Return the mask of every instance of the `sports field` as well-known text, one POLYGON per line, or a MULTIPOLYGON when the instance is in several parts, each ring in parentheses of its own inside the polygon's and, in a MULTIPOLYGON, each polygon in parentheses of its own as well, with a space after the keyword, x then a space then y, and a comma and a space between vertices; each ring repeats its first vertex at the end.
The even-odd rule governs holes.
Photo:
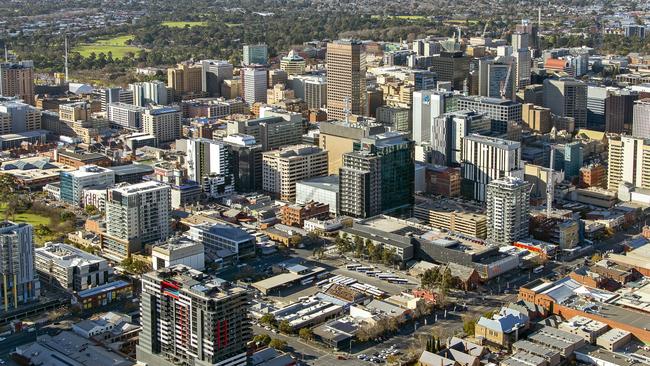
POLYGON ((110 51, 113 58, 121 58, 125 56, 127 52, 135 53, 140 50, 140 48, 126 44, 126 42, 133 39, 134 35, 124 35, 106 39, 99 39, 92 43, 88 44, 82 44, 74 48, 72 51, 79 52, 82 57, 87 57, 93 52, 97 55, 102 52, 107 55, 110 51))

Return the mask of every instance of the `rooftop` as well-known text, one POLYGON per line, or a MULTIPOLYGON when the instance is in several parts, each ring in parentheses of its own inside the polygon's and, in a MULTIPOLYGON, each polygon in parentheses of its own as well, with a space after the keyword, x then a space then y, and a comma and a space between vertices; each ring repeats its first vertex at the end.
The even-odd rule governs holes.
POLYGON ((47 243, 44 247, 36 248, 35 253, 36 257, 40 257, 51 261, 55 263, 59 266, 68 268, 69 267, 84 266, 104 262, 106 260, 70 245, 61 243, 47 243))

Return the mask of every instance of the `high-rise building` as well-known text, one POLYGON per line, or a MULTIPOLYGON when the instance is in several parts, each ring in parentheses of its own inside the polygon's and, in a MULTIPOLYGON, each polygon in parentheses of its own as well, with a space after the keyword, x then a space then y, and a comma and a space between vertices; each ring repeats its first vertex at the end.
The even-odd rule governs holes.
POLYGON ((261 144, 264 151, 278 149, 284 146, 299 144, 302 140, 303 129, 302 124, 302 118, 287 120, 281 117, 275 116, 246 120, 238 120, 228 121, 227 130, 227 135, 238 134, 243 134, 252 136, 258 144, 261 144))
POLYGON ((144 133, 154 136, 158 143, 173 141, 181 137, 181 122, 182 112, 175 108, 169 107, 146 109, 142 115, 142 129, 144 133))
POLYGON ((430 90, 422 90, 413 93, 412 132, 412 138, 416 144, 429 143, 431 138, 431 124, 434 118, 439 117, 445 113, 453 112, 457 109, 456 102, 458 99, 454 94, 450 92, 430 90))
POLYGON ((26 103, 33 105, 35 104, 34 95, 34 76, 33 61, 23 61, 16 63, 0 63, 0 96, 9 97, 17 97, 21 99, 26 103))
POLYGON ((42 111, 15 98, 0 98, 0 134, 19 133, 41 129, 42 111))
POLYGON ((412 129, 411 110, 407 108, 384 106, 382 106, 376 109, 376 118, 378 123, 388 127, 393 131, 411 133, 412 129))
POLYGON ((280 62, 280 69, 284 71, 289 75, 301 75, 305 73, 305 69, 306 65, 305 59, 301 57, 298 53, 293 50, 291 50, 286 57, 283 57, 280 62))
POLYGON ((633 108, 632 135, 635 137, 646 138, 650 138, 650 98, 646 98, 635 101, 633 108))
POLYGON ((538 106, 531 103, 525 103, 522 107, 522 115, 523 123, 529 127, 532 130, 542 133, 547 133, 551 131, 552 127, 552 121, 550 109, 538 106))
POLYGON ((386 131, 386 127, 377 123, 366 121, 351 123, 347 123, 343 121, 332 121, 330 122, 322 122, 319 126, 319 147, 328 151, 329 156, 328 171, 330 175, 338 174, 339 170, 343 164, 343 154, 354 151, 354 144, 362 138, 382 133, 386 131))
MULTIPOLYGON (((515 29, 515 33, 526 34, 528 38, 527 47, 531 48, 535 50, 536 57, 539 52, 540 46, 540 40, 538 34, 538 24, 534 23, 527 19, 522 19, 521 23, 516 25, 515 29)), ((513 42, 513 45, 522 44, 526 41, 522 41, 517 42, 513 42)))
POLYGON ((250 296, 248 290, 240 287, 235 287, 223 280, 210 277, 201 272, 180 264, 145 274, 142 278, 142 293, 140 299, 140 322, 142 326, 136 351, 138 362, 149 365, 170 366, 192 365, 197 366, 209 365, 222 366, 246 366, 247 344, 253 335, 248 315, 250 296))
POLYGON ((607 186, 608 189, 614 191, 618 190, 619 186, 624 183, 630 184, 635 187, 650 189, 650 143, 647 139, 623 135, 619 137, 610 137, 608 145, 608 162, 607 173, 608 171, 607 186))
POLYGON ((168 90, 164 82, 157 80, 153 81, 145 82, 140 82, 129 84, 129 88, 133 93, 133 105, 144 107, 152 104, 155 105, 168 105, 168 90))
POLYGON ((117 187, 108 190, 106 202, 106 234, 102 248, 106 256, 114 259, 121 260, 143 249, 144 245, 167 239, 170 233, 171 189, 169 185, 154 181, 148 181, 131 185, 124 183, 117 187))
POLYGON ((487 230, 487 236, 488 242, 500 245, 510 245, 515 241, 527 237, 529 233, 530 193, 530 183, 518 178, 510 177, 506 177, 493 180, 487 185, 486 201, 488 221, 487 230))
POLYGON ((256 44, 254 45, 243 45, 243 59, 242 63, 244 66, 255 65, 268 65, 268 48, 266 44, 256 44))
POLYGON ((101 111, 108 111, 108 105, 113 103, 117 103, 134 104, 134 95, 132 90, 125 89, 119 88, 105 88, 107 89, 102 89, 98 92, 100 97, 101 111))
POLYGON ((286 71, 279 69, 272 69, 274 70, 269 70, 268 73, 267 82, 268 88, 272 88, 277 85, 287 86, 288 82, 288 75, 286 71))
POLYGON ((339 186, 340 206, 340 214, 355 217, 367 217, 413 205, 414 199, 414 142, 408 139, 405 134, 397 132, 387 132, 382 134, 363 138, 355 146, 354 151, 343 155, 343 165, 339 171, 340 182, 339 186))
POLYGON ((345 118, 347 110, 350 114, 358 115, 365 115, 364 108, 366 104, 366 62, 362 44, 360 41, 348 40, 338 40, 328 44, 326 60, 327 64, 327 104, 328 118, 341 120, 345 118))
POLYGON ((204 223, 206 224, 191 226, 189 233, 189 237, 193 240, 202 244, 209 258, 210 257, 219 257, 219 251, 227 250, 237 256, 237 260, 255 256, 256 242, 255 238, 250 234, 241 228, 233 225, 204 223))
POLYGON ((436 73, 438 81, 451 82, 454 90, 462 91, 465 86, 465 82, 469 75, 469 58, 463 54, 463 52, 458 51, 456 52, 441 52, 439 56, 434 56, 432 60, 432 65, 430 70, 436 73))
POLYGON ((605 132, 612 133, 621 133, 625 130, 630 131, 633 119, 634 103, 639 97, 639 93, 628 89, 618 89, 610 93, 605 101, 605 132))
POLYGON ((296 195, 296 182, 313 177, 324 176, 328 175, 328 152, 320 148, 309 145, 296 145, 285 147, 279 150, 266 152, 262 154, 262 176, 263 178, 262 187, 264 191, 277 195, 281 200, 290 201, 295 201, 296 195))
POLYGON ((431 130, 431 137, 430 146, 432 151, 431 162, 436 165, 440 165, 447 166, 460 164, 462 161, 463 138, 470 134, 489 134, 491 130, 491 119, 484 114, 471 110, 462 110, 445 114, 434 119, 431 130))
POLYGON ((610 91, 609 88, 591 85, 587 86, 587 128, 590 129, 600 131, 604 131, 606 122, 605 120, 606 104, 606 100, 610 91))
POLYGON ((250 105, 257 102, 261 102, 266 103, 267 99, 267 69, 260 67, 253 68, 251 67, 241 69, 243 90, 243 99, 250 105))
POLYGON ((515 61, 516 67, 513 71, 513 75, 515 79, 516 88, 519 89, 524 88, 531 83, 531 57, 530 50, 527 48, 523 49, 518 49, 513 52, 513 56, 515 61))
POLYGON ((554 170, 563 170, 567 179, 570 179, 579 175, 579 171, 583 164, 583 159, 582 144, 578 140, 570 143, 554 145, 553 148, 555 149, 554 166, 554 170))
POLYGON ((224 187, 228 191, 232 192, 234 188, 233 176, 231 168, 228 147, 224 142, 210 139, 201 138, 199 139, 188 139, 186 145, 186 161, 188 178, 198 183, 202 183, 204 177, 215 175, 220 175, 228 179, 229 183, 228 187, 224 187))
POLYGON ((584 82, 569 78, 562 78, 560 79, 548 79, 544 80, 544 106, 550 109, 553 114, 562 117, 569 117, 574 119, 576 129, 587 128, 587 86, 584 82))
POLYGON ((8 221, 0 222, 0 274, 2 278, 0 293, 0 301, 5 312, 11 309, 15 309, 22 305, 38 299, 40 292, 40 284, 35 268, 33 234, 33 227, 25 223, 15 223, 8 221))
POLYGON ((435 89, 437 82, 437 76, 434 72, 425 70, 413 70, 409 77, 410 82, 414 85, 414 91, 429 90, 435 89))
POLYGON ((479 95, 486 97, 514 100, 516 88, 515 67, 512 60, 508 61, 505 57, 493 59, 485 59, 479 60, 479 95))
POLYGON ((325 76, 319 75, 291 75, 288 79, 288 87, 294 91, 294 96, 303 100, 309 109, 317 109, 325 107, 327 103, 327 81, 325 76))
POLYGON ((226 61, 218 60, 201 60, 202 74, 202 91, 213 97, 221 96, 221 88, 224 80, 233 79, 233 65, 226 61))
POLYGON ((142 130, 142 115, 146 109, 133 104, 117 103, 112 103, 108 105, 107 118, 113 124, 125 129, 138 130, 142 130))
POLYGON ((507 127, 509 122, 522 123, 522 106, 520 103, 505 99, 490 98, 484 97, 460 97, 457 104, 458 109, 467 109, 474 110, 480 113, 484 113, 493 120, 492 125, 492 131, 499 134, 507 133, 507 127))
POLYGON ((77 171, 65 171, 60 173, 60 196, 62 201, 73 205, 77 205, 81 204, 84 189, 100 189, 109 187, 115 184, 115 172, 107 168, 91 165, 80 166, 77 171))
POLYGON ((479 201, 485 201, 486 197, 486 187, 492 180, 507 177, 524 178, 524 163, 521 159, 521 143, 497 138, 478 135, 468 135, 463 140, 463 149, 461 169, 462 181, 462 192, 465 197, 479 201))
POLYGON ((189 94, 197 94, 202 92, 203 82, 203 70, 202 65, 195 65, 188 62, 184 62, 177 65, 173 68, 168 68, 167 73, 168 79, 167 86, 172 89, 176 95, 189 94))
POLYGON ((229 146, 230 152, 230 163, 234 175, 235 191, 242 193, 262 190, 262 155, 263 149, 261 144, 256 143, 254 136, 239 134, 233 134, 224 138, 223 142, 229 146))

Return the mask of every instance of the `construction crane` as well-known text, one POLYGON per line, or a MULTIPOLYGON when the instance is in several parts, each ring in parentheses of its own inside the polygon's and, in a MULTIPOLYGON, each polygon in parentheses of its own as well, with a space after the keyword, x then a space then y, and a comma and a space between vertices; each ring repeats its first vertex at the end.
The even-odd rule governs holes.
POLYGON ((546 215, 549 219, 551 217, 552 213, 554 194, 554 183, 555 185, 554 176, 554 155, 555 149, 554 145, 550 145, 551 150, 550 151, 550 159, 547 179, 546 194, 547 195, 546 199, 547 199, 546 215))
POLYGON ((508 86, 510 82, 512 71, 512 62, 508 64, 508 69, 505 81, 503 82, 502 83, 500 93, 502 99, 511 99, 513 95, 507 96, 508 88, 508 86))
POLYGON ((490 20, 487 20, 482 33, 481 37, 484 38, 485 38, 485 37, 487 30, 488 27, 490 23, 490 20))

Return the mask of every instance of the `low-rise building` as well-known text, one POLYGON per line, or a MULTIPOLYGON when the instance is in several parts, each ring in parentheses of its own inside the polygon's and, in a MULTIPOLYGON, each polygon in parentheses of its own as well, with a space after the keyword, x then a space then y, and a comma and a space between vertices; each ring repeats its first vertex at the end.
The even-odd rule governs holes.
POLYGON ((591 319, 581 316, 575 316, 567 321, 559 324, 558 329, 580 336, 593 345, 596 341, 596 339, 606 332, 610 328, 607 324, 591 319))
POLYGON ((461 201, 448 199, 441 199, 419 204, 414 207, 413 215, 433 227, 457 232, 474 237, 485 239, 487 235, 487 217, 483 209, 469 204, 465 204, 461 201))
POLYGON ((191 227, 189 233, 189 238, 204 245, 206 255, 210 258, 212 256, 217 256, 217 250, 227 249, 236 254, 238 259, 255 256, 255 238, 247 232, 236 226, 221 224, 203 224, 191 227))
POLYGON ((502 308, 500 312, 492 316, 491 318, 481 317, 475 327, 475 336, 481 336, 489 343, 504 347, 508 347, 513 343, 519 340, 520 334, 529 328, 529 319, 527 315, 513 309, 507 308, 502 308))
POLYGON ((108 282, 112 273, 112 269, 104 259, 67 244, 59 243, 49 243, 42 247, 35 249, 35 264, 38 272, 42 279, 51 283, 55 282, 65 289, 72 291, 82 291, 94 287, 100 286, 108 282))
POLYGON ((604 348, 609 351, 615 351, 623 347, 632 340, 633 333, 620 329, 612 329, 607 332, 599 336, 596 341, 597 345, 604 348))
POLYGON ((118 279, 118 281, 110 282, 103 285, 85 290, 75 293, 72 299, 72 304, 80 307, 84 310, 95 309, 109 304, 113 302, 122 300, 133 296, 132 284, 118 279))
POLYGON ((305 220, 314 219, 312 218, 321 219, 326 218, 329 214, 329 205, 312 201, 305 204, 293 204, 282 206, 280 210, 282 224, 292 226, 303 227, 305 220))
POLYGON ((178 264, 182 264, 197 270, 203 270, 205 266, 204 244, 194 241, 184 237, 173 237, 163 244, 154 246, 151 253, 153 270, 156 270, 173 266, 178 264))

